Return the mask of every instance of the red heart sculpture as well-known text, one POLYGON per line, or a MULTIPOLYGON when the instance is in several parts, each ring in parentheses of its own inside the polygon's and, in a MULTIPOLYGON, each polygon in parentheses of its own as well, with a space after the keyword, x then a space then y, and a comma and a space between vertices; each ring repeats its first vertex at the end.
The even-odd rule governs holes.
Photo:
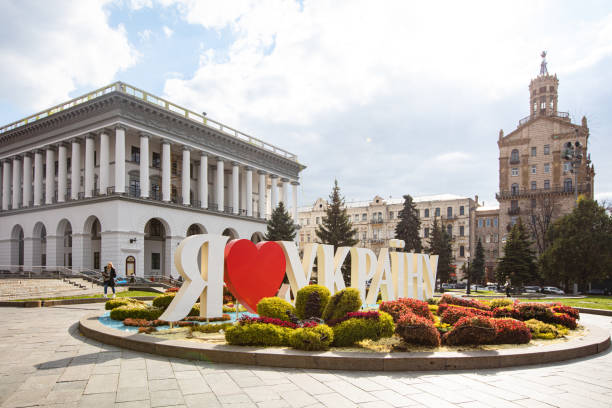
POLYGON ((247 239, 231 240, 225 247, 225 259, 224 280, 228 288, 238 301, 246 307, 249 312, 256 313, 257 303, 264 297, 276 296, 285 274, 285 257, 281 246, 274 241, 261 242, 256 245, 247 239))

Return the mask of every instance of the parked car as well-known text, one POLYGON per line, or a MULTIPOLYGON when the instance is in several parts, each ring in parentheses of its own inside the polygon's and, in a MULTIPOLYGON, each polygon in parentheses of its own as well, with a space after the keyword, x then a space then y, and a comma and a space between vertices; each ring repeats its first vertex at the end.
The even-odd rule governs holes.
POLYGON ((542 290, 542 292, 548 294, 565 295, 565 292, 562 290, 556 287, 552 287, 548 286, 550 287, 544 287, 542 290))
POLYGON ((524 289, 525 293, 537 293, 541 292, 541 287, 537 286, 525 286, 524 289))

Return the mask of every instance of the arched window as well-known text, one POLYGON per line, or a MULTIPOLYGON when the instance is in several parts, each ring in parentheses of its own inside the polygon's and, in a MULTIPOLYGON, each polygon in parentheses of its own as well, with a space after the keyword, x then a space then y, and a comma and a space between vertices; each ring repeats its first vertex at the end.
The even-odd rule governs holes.
POLYGON ((452 237, 452 231, 453 229, 451 224, 448 224, 447 227, 447 234, 450 236, 448 237, 452 237))
POLYGON ((564 181, 564 190, 565 192, 569 192, 573 191, 572 186, 572 182, 571 178, 566 178, 564 181))
POLYGON ((518 149, 513 149, 511 153, 510 163, 519 163, 519 153, 518 149))
POLYGON ((465 248, 464 246, 460 246, 460 257, 464 257, 465 255, 465 248))
POLYGON ((447 207, 447 217, 450 218, 452 217, 452 212, 453 214, 452 207, 447 207))
POLYGON ((511 194, 513 195, 517 195, 519 192, 519 185, 517 183, 513 183, 511 187, 511 194))

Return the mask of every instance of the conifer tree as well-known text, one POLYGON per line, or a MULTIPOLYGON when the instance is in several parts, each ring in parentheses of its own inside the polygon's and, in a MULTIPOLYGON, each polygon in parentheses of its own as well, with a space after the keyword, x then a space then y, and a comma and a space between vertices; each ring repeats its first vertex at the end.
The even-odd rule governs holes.
POLYGON ((536 274, 537 270, 532 245, 525 227, 520 219, 512 228, 504 247, 504 256, 499 259, 497 272, 499 277, 504 280, 510 279, 512 286, 521 286, 537 278, 536 274))
POLYGON ((421 239, 419 235, 420 225, 420 220, 418 211, 412 197, 409 195, 404 195, 404 206, 398 216, 400 220, 395 229, 395 237, 405 241, 405 251, 409 252, 412 250, 417 253, 422 253, 422 246, 421 239))
POLYGON ((439 225, 437 218, 434 218, 434 222, 432 228, 432 233, 428 243, 427 253, 431 254, 438 255, 437 278, 440 282, 440 284, 448 281, 451 273, 454 270, 452 264, 454 260, 452 254, 452 250, 450 238, 448 234, 444 229, 440 223, 439 225))
POLYGON ((266 241, 294 241, 296 234, 296 225, 285 207, 283 202, 281 200, 277 206, 273 211, 270 219, 267 223, 267 232, 265 238, 266 241))
POLYGON ((470 279, 472 283, 483 283, 485 272, 485 266, 484 251, 482 243, 479 237, 476 247, 475 256, 470 265, 469 270, 470 275, 470 279))

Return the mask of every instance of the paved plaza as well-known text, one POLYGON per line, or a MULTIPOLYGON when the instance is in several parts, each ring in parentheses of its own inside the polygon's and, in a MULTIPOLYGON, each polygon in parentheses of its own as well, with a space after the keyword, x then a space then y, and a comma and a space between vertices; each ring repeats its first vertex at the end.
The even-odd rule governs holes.
MULTIPOLYGON (((598 356, 543 366, 508 369, 469 371, 384 373, 286 369, 221 364, 173 359, 124 350, 87 339, 79 334, 76 321, 85 314, 104 309, 102 304, 92 304, 33 309, 13 308, 0 308, 2 330, 0 345, 0 403, 2 407, 21 407, 36 406, 69 408, 74 407, 158 407, 169 406, 192 407, 458 407, 467 408, 496 407, 612 407, 612 353, 608 350, 598 356)), ((583 314, 583 321, 598 325, 612 331, 612 318, 583 314)))

